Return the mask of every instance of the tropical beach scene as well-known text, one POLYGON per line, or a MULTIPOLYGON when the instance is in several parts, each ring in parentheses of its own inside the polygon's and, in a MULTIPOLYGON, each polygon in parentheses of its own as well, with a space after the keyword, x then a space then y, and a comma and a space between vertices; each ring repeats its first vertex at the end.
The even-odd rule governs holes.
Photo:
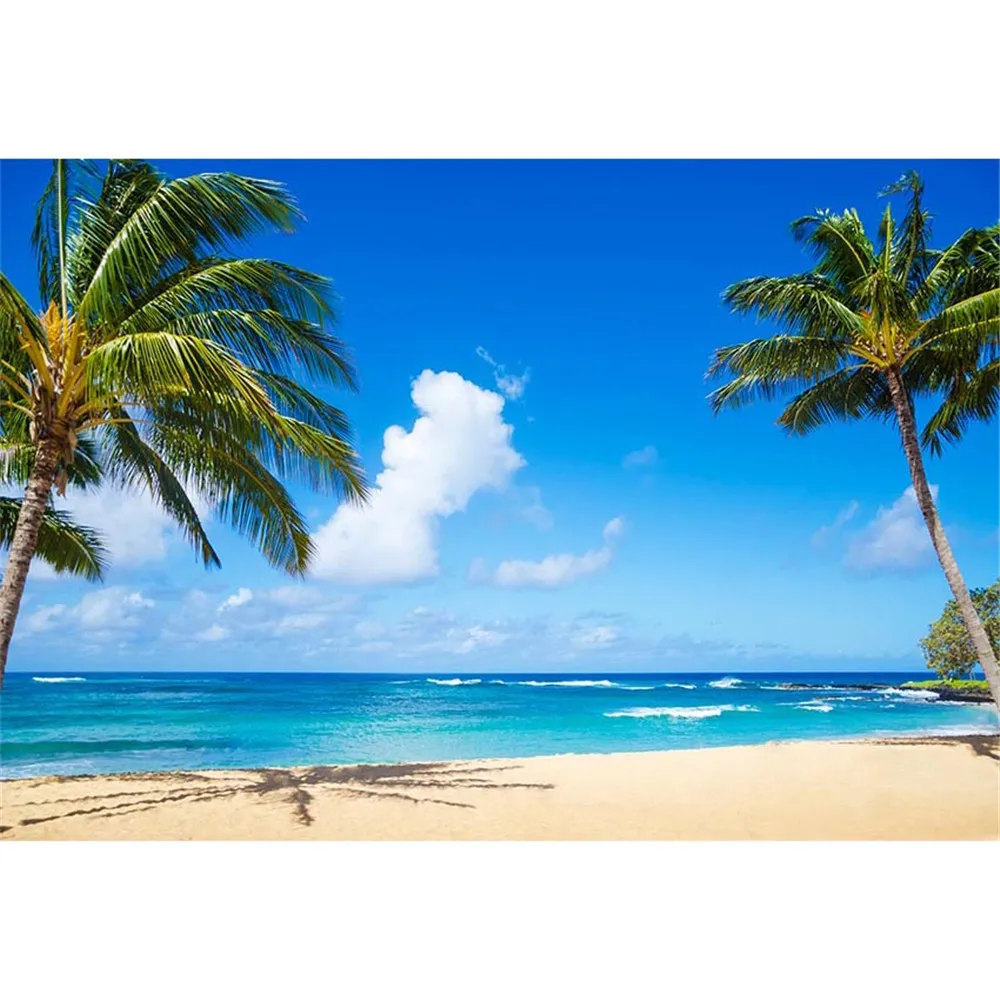
POLYGON ((1000 460, 996 416, 1000 385, 1000 163, 995 160, 7 160, 0 169, 0 840, 997 840, 1000 836, 1000 460))

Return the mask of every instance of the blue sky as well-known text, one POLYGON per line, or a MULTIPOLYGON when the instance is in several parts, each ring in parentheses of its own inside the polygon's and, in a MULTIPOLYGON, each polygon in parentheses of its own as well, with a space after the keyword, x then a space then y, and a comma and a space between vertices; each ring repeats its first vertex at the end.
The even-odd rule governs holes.
MULTIPOLYGON (((104 587, 72 582, 33 568, 13 648, 11 669, 73 669, 512 670, 870 669, 920 667, 917 640, 950 596, 910 497, 905 460, 891 426, 837 425, 794 440, 775 427, 778 404, 711 416, 704 373, 714 348, 767 332, 728 314, 719 293, 739 278, 804 270, 809 262, 787 232, 790 221, 817 208, 857 207, 873 232, 883 204, 876 192, 913 166, 923 174, 938 245, 999 217, 996 161, 385 161, 167 161, 158 165, 171 176, 222 168, 284 181, 308 217, 295 234, 257 238, 245 253, 275 257, 332 277, 340 299, 339 333, 353 349, 362 392, 334 399, 350 414, 370 478, 383 471, 384 432, 391 427, 383 494, 368 512, 337 514, 334 498, 295 491, 317 534, 317 572, 303 584, 284 579, 223 525, 210 523, 224 568, 206 572, 143 497, 71 498, 77 517, 105 530, 117 556, 104 587)), ((997 576, 998 448, 993 425, 980 427, 927 469, 968 584, 985 585, 997 576)), ((5 160, 0 168, 0 249, 3 271, 33 299, 37 283, 28 238, 47 163, 5 160)))

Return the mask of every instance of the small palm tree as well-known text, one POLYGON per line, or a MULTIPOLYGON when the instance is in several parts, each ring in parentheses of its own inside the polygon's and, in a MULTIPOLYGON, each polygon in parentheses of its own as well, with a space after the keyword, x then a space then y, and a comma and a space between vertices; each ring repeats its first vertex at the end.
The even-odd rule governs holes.
POLYGON ((882 194, 909 193, 908 208, 898 227, 887 204, 874 246, 854 209, 837 216, 824 211, 793 222, 792 234, 813 252, 818 262, 811 272, 779 278, 757 277, 738 282, 725 290, 724 299, 734 311, 777 322, 783 333, 716 350, 708 375, 730 379, 708 397, 715 411, 794 392, 777 423, 793 434, 805 434, 827 421, 872 418, 895 421, 901 437, 918 505, 996 702, 1000 706, 1000 675, 996 658, 945 535, 926 476, 912 400, 919 395, 935 396, 941 403, 924 430, 922 445, 937 453, 945 442, 957 441, 970 420, 990 419, 997 409, 1000 332, 1000 226, 969 230, 944 250, 929 249, 930 216, 922 207, 923 184, 912 171, 882 194))
POLYGON ((147 490, 179 526, 206 567, 220 564, 188 493, 196 491, 276 567, 295 575, 305 572, 312 550, 308 527, 282 482, 293 478, 356 502, 365 498, 365 487, 345 414, 299 384, 303 373, 319 384, 355 389, 354 374, 343 345, 327 331, 333 318, 327 279, 281 262, 231 256, 232 244, 268 227, 290 232, 300 213, 281 184, 224 173, 209 173, 171 180, 141 161, 111 161, 104 171, 87 163, 57 161, 39 207, 33 238, 39 264, 41 313, 35 312, 5 276, 0 273, 0 404, 6 437, 33 445, 33 457, 0 591, 0 684, 30 562, 36 550, 53 487, 64 492, 85 441, 89 442, 107 483, 147 490))

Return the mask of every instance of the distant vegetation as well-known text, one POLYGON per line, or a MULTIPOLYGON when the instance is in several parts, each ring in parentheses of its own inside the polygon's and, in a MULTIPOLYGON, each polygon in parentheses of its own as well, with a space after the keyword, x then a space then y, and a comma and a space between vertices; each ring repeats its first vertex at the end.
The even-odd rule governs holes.
MULTIPOLYGON (((950 600, 937 620, 931 624, 928 634, 920 643, 928 667, 936 672, 941 678, 953 680, 966 677, 971 674, 979 662, 958 606, 954 600, 950 600)), ((973 589, 970 593, 973 603, 982 622, 995 655, 1000 655, 1000 578, 989 588, 973 589)))
POLYGON ((954 692, 980 692, 989 695, 989 686, 985 680, 953 679, 940 679, 938 680, 914 682, 916 681, 905 682, 902 687, 908 689, 921 689, 954 692))

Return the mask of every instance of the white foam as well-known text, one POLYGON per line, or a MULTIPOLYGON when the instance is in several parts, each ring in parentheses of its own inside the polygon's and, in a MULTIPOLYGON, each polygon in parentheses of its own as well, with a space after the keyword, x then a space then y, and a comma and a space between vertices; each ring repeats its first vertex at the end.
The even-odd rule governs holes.
POLYGON ((937 692, 921 690, 913 690, 889 687, 879 692, 885 696, 893 696, 922 701, 935 701, 941 697, 937 692))
POLYGON ((951 706, 971 708, 996 712, 995 706, 985 702, 976 702, 965 700, 947 700, 941 699, 938 704, 946 706, 951 706))
POLYGON ((530 680, 526 681, 513 682, 521 686, 544 687, 554 686, 559 687, 595 687, 610 688, 620 686, 609 680, 576 680, 554 681, 540 681, 530 680))
POLYGON ((428 683, 444 686, 454 686, 480 684, 482 679, 462 679, 458 678, 448 679, 443 679, 427 678, 428 683))
POLYGON ((640 685, 636 686, 624 685, 617 685, 621 690, 630 691, 645 691, 654 690, 656 686, 644 686, 640 685))
POLYGON ((743 683, 740 678, 726 677, 719 680, 709 682, 708 686, 715 688, 720 688, 727 689, 739 686, 743 683))
POLYGON ((797 703, 793 706, 799 709, 826 713, 834 711, 834 706, 827 702, 813 699, 813 700, 797 703))
POLYGON ((694 720, 717 717, 728 711, 747 712, 759 711, 755 707, 747 705, 738 706, 723 705, 684 707, 667 706, 651 707, 641 707, 604 713, 605 717, 612 718, 635 718, 666 717, 679 719, 694 720))
POLYGON ((664 688, 677 688, 691 690, 695 690, 696 685, 692 684, 678 683, 667 682, 660 686, 664 688))
POLYGON ((31 680, 41 683, 59 683, 84 682, 86 678, 77 676, 67 677, 40 677, 34 676, 31 680))

